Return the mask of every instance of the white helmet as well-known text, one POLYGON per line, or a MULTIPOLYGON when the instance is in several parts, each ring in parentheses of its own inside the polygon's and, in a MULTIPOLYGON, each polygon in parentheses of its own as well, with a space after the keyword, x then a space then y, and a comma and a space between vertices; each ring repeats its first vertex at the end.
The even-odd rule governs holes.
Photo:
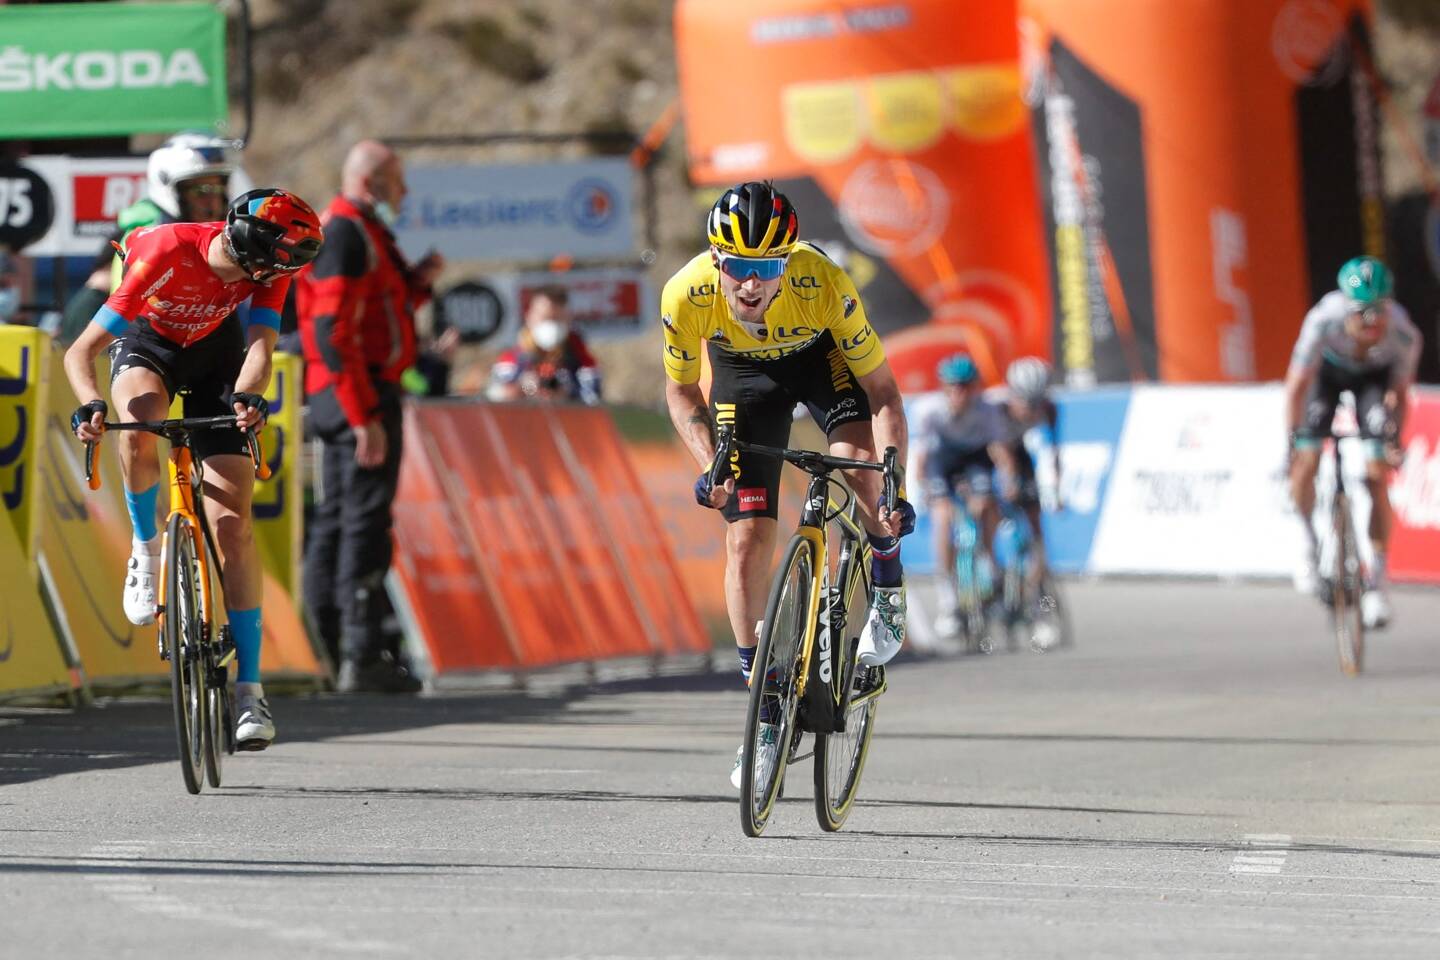
POLYGON ((171 217, 179 218, 181 214, 177 186, 184 181, 199 177, 216 175, 228 178, 235 168, 227 153, 228 141, 203 132, 188 132, 175 135, 150 154, 147 172, 149 198, 171 217))
POLYGON ((1050 374, 1049 368, 1045 361, 1035 357, 1023 357, 1012 362, 1008 368, 1006 378, 1008 386, 1017 397, 1032 402, 1040 399, 1044 396, 1049 384, 1050 374))

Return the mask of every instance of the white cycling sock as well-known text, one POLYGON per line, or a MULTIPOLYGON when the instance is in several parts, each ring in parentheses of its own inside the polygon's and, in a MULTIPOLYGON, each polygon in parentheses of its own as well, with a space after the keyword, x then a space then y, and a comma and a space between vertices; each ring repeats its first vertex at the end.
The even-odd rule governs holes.
POLYGON ((162 542, 162 537, 158 534, 149 540, 143 540, 132 537, 132 555, 145 555, 153 557, 160 554, 162 542))

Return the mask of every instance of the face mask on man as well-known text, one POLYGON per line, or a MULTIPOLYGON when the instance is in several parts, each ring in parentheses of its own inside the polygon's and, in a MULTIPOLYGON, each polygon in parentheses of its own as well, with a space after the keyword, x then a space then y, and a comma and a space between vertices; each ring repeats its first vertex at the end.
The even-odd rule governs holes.
POLYGON ((373 209, 377 218, 388 227, 392 227, 398 218, 399 214, 389 202, 384 200, 378 200, 373 205, 373 209))
POLYGON ((0 323, 9 323, 18 314, 20 305, 20 292, 17 286, 0 287, 0 323))
POLYGON ((531 333, 535 343, 539 349, 547 351, 552 350, 561 345, 567 337, 569 330, 568 325, 562 322, 553 320, 545 320, 537 323, 533 326, 531 333))

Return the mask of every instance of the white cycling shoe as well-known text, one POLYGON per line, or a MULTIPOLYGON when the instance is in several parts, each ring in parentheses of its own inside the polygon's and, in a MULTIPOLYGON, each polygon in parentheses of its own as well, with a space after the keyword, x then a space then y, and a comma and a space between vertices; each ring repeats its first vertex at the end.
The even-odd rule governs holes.
MULTIPOLYGON (((760 728, 761 748, 756 758, 756 779, 763 782, 766 778, 769 770, 775 763, 779 751, 778 732, 779 728, 777 724, 761 723, 760 728)), ((729 781, 736 790, 740 789, 742 781, 744 744, 737 751, 729 781)))
POLYGON ((898 587, 876 587, 868 618, 858 643, 858 661, 866 666, 879 666, 887 663, 898 653, 904 642, 906 633, 906 600, 904 584, 898 587))
POLYGON ((1377 588, 1366 589, 1361 598, 1361 614, 1363 623, 1367 629, 1378 629, 1386 627, 1392 619, 1392 612, 1388 597, 1383 589, 1377 588))
POLYGON ((156 621, 157 583, 161 565, 161 558, 158 552, 152 555, 137 543, 132 548, 132 553, 127 562, 127 571, 123 595, 123 608, 128 620, 136 626, 152 625, 156 621))
POLYGON ((271 712, 266 697, 249 694, 240 694, 237 698, 237 720, 235 736, 237 750, 258 751, 266 749, 275 739, 275 729, 271 712))

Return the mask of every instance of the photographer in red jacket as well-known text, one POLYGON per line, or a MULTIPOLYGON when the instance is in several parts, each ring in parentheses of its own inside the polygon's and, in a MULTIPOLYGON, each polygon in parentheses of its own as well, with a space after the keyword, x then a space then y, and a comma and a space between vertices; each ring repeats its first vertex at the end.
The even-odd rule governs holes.
POLYGON ((323 213, 325 244, 319 259, 299 279, 296 299, 313 430, 323 443, 321 488, 307 543, 304 576, 304 599, 329 650, 340 654, 340 691, 416 692, 421 684, 383 648, 384 579, 392 557, 392 503, 397 489, 401 451, 401 374, 416 361, 414 310, 430 298, 431 284, 444 265, 441 256, 432 254, 413 266, 406 263, 389 228, 407 191, 399 156, 379 141, 365 140, 351 148, 342 167, 341 192, 323 213))

